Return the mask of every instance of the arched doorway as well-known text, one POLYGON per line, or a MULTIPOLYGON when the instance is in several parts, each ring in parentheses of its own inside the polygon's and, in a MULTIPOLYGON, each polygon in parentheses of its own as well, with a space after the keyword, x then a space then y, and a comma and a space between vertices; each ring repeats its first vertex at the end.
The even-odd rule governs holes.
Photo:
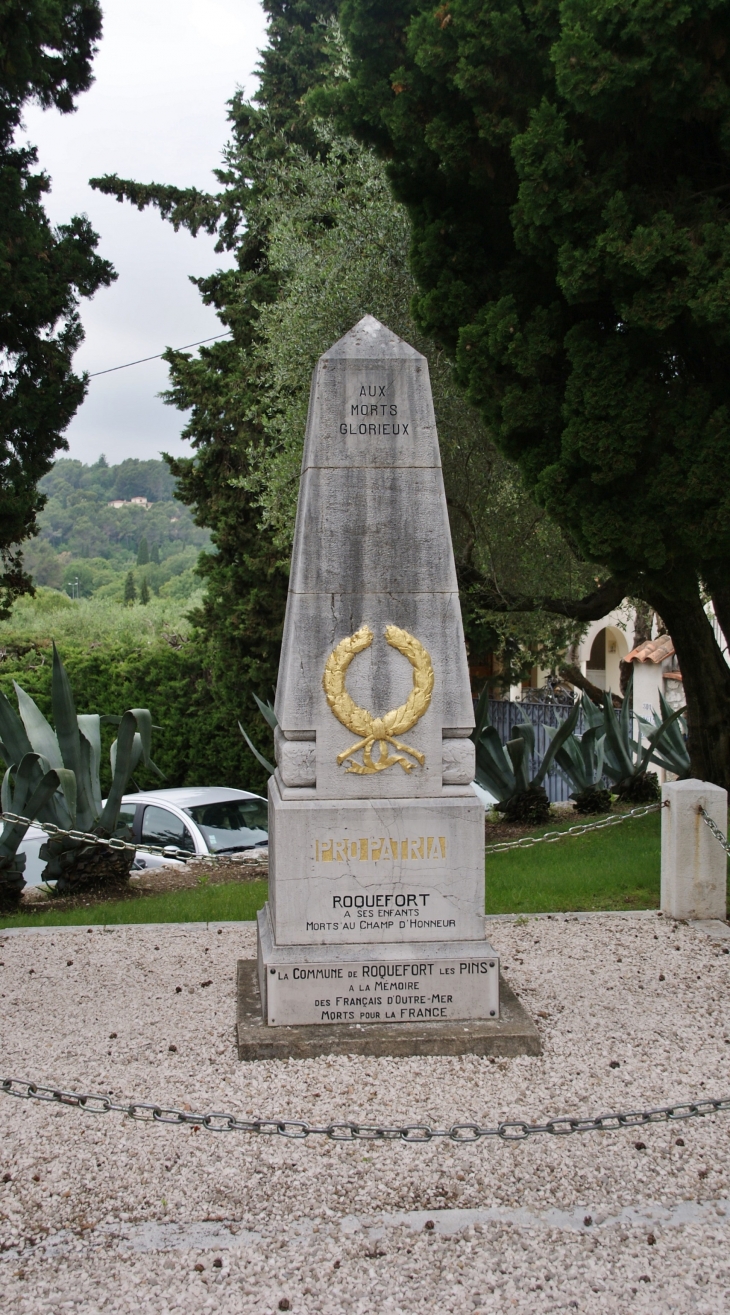
POLYGON ((604 626, 594 636, 587 661, 587 676, 598 688, 611 691, 616 694, 620 694, 620 664, 628 652, 628 644, 622 631, 612 626, 604 626))

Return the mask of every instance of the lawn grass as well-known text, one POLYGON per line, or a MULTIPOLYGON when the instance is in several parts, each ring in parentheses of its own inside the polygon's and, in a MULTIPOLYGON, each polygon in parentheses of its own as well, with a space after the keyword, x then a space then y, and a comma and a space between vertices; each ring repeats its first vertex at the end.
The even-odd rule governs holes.
POLYGON ((24 912, 0 919, 0 928, 70 926, 233 921, 252 921, 267 899, 267 881, 204 885, 136 899, 127 899, 56 911, 51 907, 44 907, 43 912, 33 913, 24 912))
MULTIPOLYGON (((521 913, 658 908, 660 895, 660 841, 661 819, 658 811, 602 830, 552 843, 544 843, 531 848, 486 855, 486 913, 521 913)), ((577 823, 572 819, 557 832, 577 823)), ((535 836, 544 833, 545 827, 534 831, 535 836)))

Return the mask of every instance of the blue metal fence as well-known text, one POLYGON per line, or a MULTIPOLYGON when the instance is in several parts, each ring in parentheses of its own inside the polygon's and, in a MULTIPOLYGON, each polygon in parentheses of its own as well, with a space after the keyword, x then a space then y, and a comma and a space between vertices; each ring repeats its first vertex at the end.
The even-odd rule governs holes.
MULTIPOLYGON (((561 705, 550 702, 528 701, 520 703, 489 699, 489 718, 504 743, 512 737, 513 728, 527 718, 535 728, 536 750, 530 761, 530 776, 535 775, 549 742, 543 728, 547 726, 559 726, 571 710, 571 705, 561 705)), ((544 784, 550 802, 569 802, 572 788, 554 763, 550 768, 544 784)), ((585 728, 584 716, 581 711, 574 733, 582 734, 585 728)))

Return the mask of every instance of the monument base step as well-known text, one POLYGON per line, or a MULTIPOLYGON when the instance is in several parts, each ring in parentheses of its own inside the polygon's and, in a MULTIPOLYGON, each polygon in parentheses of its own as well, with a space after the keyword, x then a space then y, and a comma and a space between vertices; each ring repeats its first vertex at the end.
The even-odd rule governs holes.
POLYGON ((334 1054, 361 1055, 369 1057, 452 1056, 468 1054, 510 1057, 525 1054, 538 1056, 541 1052, 541 1041, 536 1025, 504 979, 499 977, 500 1017, 486 1020, 371 1023, 345 1023, 272 1026, 263 1022, 256 961, 239 959, 237 966, 237 1035, 239 1059, 247 1061, 296 1058, 305 1059, 334 1054))
POLYGON ((487 939, 389 943, 366 942, 358 944, 284 945, 275 943, 269 903, 258 914, 258 966, 263 1018, 269 1026, 304 1026, 351 1022, 362 1024, 435 1021, 477 1021, 499 1017, 499 957, 487 939))

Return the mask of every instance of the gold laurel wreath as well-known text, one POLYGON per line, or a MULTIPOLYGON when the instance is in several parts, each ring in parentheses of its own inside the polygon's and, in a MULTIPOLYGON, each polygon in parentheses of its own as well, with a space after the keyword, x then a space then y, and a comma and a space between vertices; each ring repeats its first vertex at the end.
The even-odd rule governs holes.
POLYGON ((429 653, 413 635, 393 625, 387 627, 384 634, 387 643, 405 656, 413 666, 413 688, 405 704, 378 719, 356 704, 346 690, 345 681, 347 669, 355 656, 373 643, 373 631, 364 624, 359 630, 339 643, 328 658, 323 676, 323 686, 328 704, 335 717, 351 732, 362 737, 359 741, 337 757, 338 766, 363 749, 363 763, 352 761, 346 770, 350 773, 371 774, 399 763, 405 772, 410 772, 414 766, 402 754, 409 754, 424 766, 425 754, 398 741, 395 737, 410 730, 429 708, 434 683, 434 673, 429 653), (375 742, 380 745, 380 757, 374 762, 371 755, 375 742), (391 745, 400 752, 391 756, 387 745, 391 745))

